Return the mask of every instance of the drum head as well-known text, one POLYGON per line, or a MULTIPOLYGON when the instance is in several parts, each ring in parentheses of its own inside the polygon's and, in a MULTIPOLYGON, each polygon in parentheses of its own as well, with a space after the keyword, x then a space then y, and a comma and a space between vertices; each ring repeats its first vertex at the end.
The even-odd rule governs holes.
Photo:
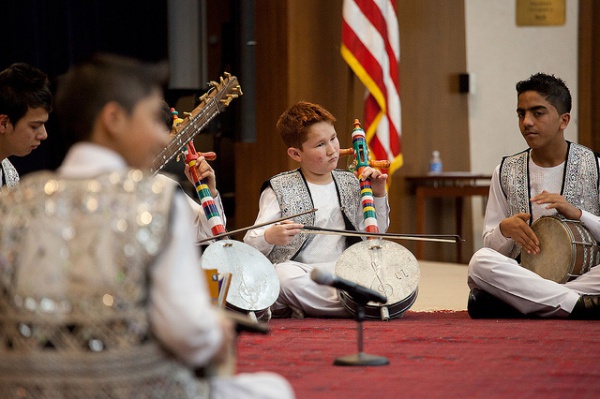
POLYGON ((560 219, 553 217, 541 217, 532 224, 532 228, 538 237, 540 244, 540 253, 536 254, 530 254, 525 251, 521 251, 521 265, 546 279, 561 283, 568 281, 568 275, 572 272, 574 255, 573 253, 571 232, 560 219))
POLYGON ((204 250, 201 260, 202 269, 216 269, 221 273, 231 273, 232 279, 226 301, 237 308, 249 311, 257 311, 266 309, 274 303, 279 294, 280 285, 274 266, 260 251, 242 242, 231 240, 221 240, 213 243, 204 250))
MULTIPOLYGON (((417 260, 411 252, 399 244, 381 239, 372 239, 359 242, 351 246, 344 251, 336 263, 336 274, 340 277, 364 286, 385 295, 388 299, 386 306, 402 301, 412 295, 417 289, 420 277, 420 271, 417 260)), ((371 302, 370 305, 380 305, 371 302)))

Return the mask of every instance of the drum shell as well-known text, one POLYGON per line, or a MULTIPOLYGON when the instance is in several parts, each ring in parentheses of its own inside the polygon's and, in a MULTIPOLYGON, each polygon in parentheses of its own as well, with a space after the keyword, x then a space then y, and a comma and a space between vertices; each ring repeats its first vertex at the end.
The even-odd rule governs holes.
MULTIPOLYGON (((382 307, 386 307, 389 313, 389 318, 399 318, 412 306, 418 296, 418 285, 420 277, 420 271, 418 263, 413 254, 401 245, 394 242, 378 239, 372 239, 359 242, 351 246, 344 251, 336 263, 336 274, 340 277, 371 289, 385 295, 388 299, 387 304, 381 304, 370 302, 365 306, 365 318, 372 319, 382 319, 382 307)), ((351 313, 357 315, 357 305, 346 292, 340 291, 340 300, 343 306, 351 313)))
POLYGON ((544 278, 560 283, 564 283, 584 274, 600 262, 600 250, 597 242, 591 234, 580 221, 569 220, 554 216, 542 216, 532 224, 532 228, 540 243, 540 253, 532 255, 522 250, 521 257, 521 266, 534 272, 544 278))
MULTIPOLYGON (((371 305, 367 304, 365 307, 365 318, 370 319, 382 319, 381 312, 382 307, 388 307, 389 319, 401 318, 408 309, 413 305, 417 298, 418 292, 418 288, 416 288, 409 296, 398 302, 388 305, 375 304, 371 305)), ((357 312, 358 312, 357 305, 347 293, 341 290, 339 296, 342 304, 352 315, 356 316, 357 312)))

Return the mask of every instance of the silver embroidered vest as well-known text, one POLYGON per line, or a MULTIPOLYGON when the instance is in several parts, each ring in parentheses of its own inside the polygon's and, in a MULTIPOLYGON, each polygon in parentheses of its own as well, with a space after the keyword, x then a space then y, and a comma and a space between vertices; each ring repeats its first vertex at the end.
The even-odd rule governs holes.
MULTIPOLYGON (((281 173, 271 178, 269 182, 276 195, 283 218, 285 217, 308 211, 314 208, 309 189, 306 182, 299 169, 281 173)), ((333 170, 332 174, 337 190, 342 212, 345 217, 351 224, 354 230, 358 229, 363 216, 359 207, 360 203, 360 187, 358 179, 351 172, 342 170, 333 170)), ((299 233, 288 246, 275 246, 268 256, 272 263, 280 263, 292 259, 302 247, 310 235, 303 233, 299 233)), ((293 218, 295 222, 310 226, 314 225, 315 216, 314 212, 293 218)))
POLYGON ((0 397, 57 398, 195 398, 207 389, 193 377, 193 372, 169 355, 151 334, 147 306, 149 291, 149 269, 163 247, 168 235, 170 211, 176 186, 136 170, 101 175, 91 179, 61 179, 51 172, 38 172, 24 178, 17 189, 0 197, 0 370, 0 397))
MULTIPOLYGON (((600 206, 598 202, 599 186, 598 163, 596 154, 586 147, 575 143, 568 142, 568 150, 562 187, 561 194, 568 202, 595 215, 600 215, 600 206)), ((500 168, 500 182, 503 192, 509 203, 510 214, 514 215, 518 213, 532 213, 530 200, 529 171, 530 148, 520 153, 503 158, 500 168)), ((520 254, 520 246, 516 245, 511 254, 514 259, 520 254)))
POLYGON ((5 186, 10 189, 14 189, 18 185, 19 181, 19 174, 10 161, 7 158, 2 160, 1 164, 2 170, 2 174, 4 182, 3 187, 5 186))

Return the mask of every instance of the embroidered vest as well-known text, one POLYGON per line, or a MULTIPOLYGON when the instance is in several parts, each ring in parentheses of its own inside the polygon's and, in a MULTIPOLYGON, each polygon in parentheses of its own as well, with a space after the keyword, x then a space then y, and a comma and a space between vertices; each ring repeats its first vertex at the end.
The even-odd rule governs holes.
POLYGON ((1 187, 6 187, 10 189, 14 189, 18 185, 19 181, 19 174, 10 161, 6 158, 7 159, 2 160, 1 164, 2 170, 2 175, 4 183, 1 187))
POLYGON ((163 247, 169 232, 169 215, 176 185, 144 174, 137 169, 101 175, 90 179, 62 179, 49 172, 34 173, 22 180, 18 188, 0 197, 0 359, 0 397, 88 398, 101 396, 114 398, 151 397, 187 398, 203 395, 206 390, 193 376, 193 372, 165 351, 151 333, 147 305, 149 293, 149 269, 163 247))
MULTIPOLYGON (((274 191, 283 217, 289 216, 313 209, 314 207, 308 186, 300 170, 295 170, 281 173, 270 179, 269 184, 274 191)), ((359 208, 360 200, 360 188, 358 179, 351 172, 342 170, 334 170, 332 173, 341 206, 342 213, 348 229, 358 230, 363 215, 359 208)), ((280 263, 294 258, 308 239, 314 236, 300 232, 288 246, 275 246, 268 256, 272 263, 280 263)), ((293 221, 309 226, 314 225, 315 216, 313 212, 302 216, 295 217, 293 221)))
MULTIPOLYGON (((600 204, 598 203, 599 187, 598 162, 596 154, 586 147, 575 143, 568 142, 568 149, 561 191, 561 195, 570 203, 595 215, 600 215, 600 204)), ((531 198, 529 179, 529 160, 531 148, 517 154, 503 158, 500 168, 500 182, 504 195, 508 199, 510 215, 514 215, 518 213, 525 213, 532 214, 530 198, 531 198)), ((511 254, 515 258, 520 252, 520 247, 516 245, 511 254)))

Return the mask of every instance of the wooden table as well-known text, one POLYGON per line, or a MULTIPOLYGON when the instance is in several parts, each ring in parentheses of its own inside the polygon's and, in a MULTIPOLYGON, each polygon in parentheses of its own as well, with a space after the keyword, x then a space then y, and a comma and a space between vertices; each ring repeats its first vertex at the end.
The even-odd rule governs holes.
MULTIPOLYGON (((417 234, 425 234, 426 219, 426 202, 427 198, 438 197, 451 197, 455 198, 456 233, 462 237, 463 198, 470 196, 480 196, 487 197, 489 192, 489 186, 491 175, 487 175, 467 172, 444 172, 440 173, 432 173, 425 175, 411 176, 407 176, 406 180, 415 186, 416 220, 416 230, 417 234)), ((417 244, 416 257, 421 260, 423 256, 423 242, 419 241, 417 244)), ((456 246, 456 262, 460 263, 462 246, 459 242, 456 246)))

